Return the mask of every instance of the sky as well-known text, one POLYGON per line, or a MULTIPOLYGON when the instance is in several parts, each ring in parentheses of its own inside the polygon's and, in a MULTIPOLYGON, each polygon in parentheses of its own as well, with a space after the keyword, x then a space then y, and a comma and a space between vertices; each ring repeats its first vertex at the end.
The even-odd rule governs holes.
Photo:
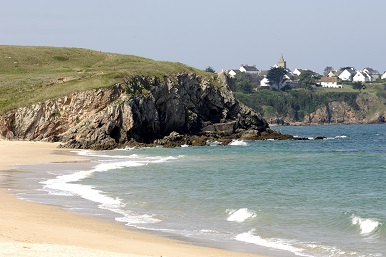
POLYGON ((382 73, 386 70, 386 21, 385 16, 386 0, 273 0, 269 1, 255 0, 106 0, 0 0, 0 45, 54 46, 87 48, 100 51, 140 56, 156 60, 180 62, 199 69, 204 69, 210 66, 217 70, 239 68, 241 64, 255 65, 259 70, 266 70, 277 63, 282 52, 289 69, 293 70, 297 68, 308 69, 321 73, 328 66, 338 69, 342 67, 350 66, 360 69, 368 67, 375 69, 382 73))

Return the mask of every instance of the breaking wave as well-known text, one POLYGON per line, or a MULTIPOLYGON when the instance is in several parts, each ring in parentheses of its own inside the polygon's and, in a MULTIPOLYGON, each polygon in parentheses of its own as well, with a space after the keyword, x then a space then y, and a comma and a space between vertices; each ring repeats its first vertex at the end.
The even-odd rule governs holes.
POLYGON ((304 250, 302 249, 294 246, 289 242, 284 241, 286 240, 272 238, 268 239, 263 238, 257 235, 255 235, 255 231, 254 229, 242 234, 237 235, 235 239, 242 242, 249 243, 265 247, 291 252, 297 255, 305 256, 309 256, 300 253, 304 250))
POLYGON ((229 214, 227 215, 229 215, 227 219, 228 221, 241 223, 249 219, 252 219, 256 217, 257 216, 256 212, 247 208, 240 208, 242 209, 235 210, 229 209, 225 211, 229 214))
POLYGON ((246 141, 242 140, 234 140, 236 139, 232 140, 229 144, 229 145, 234 146, 248 146, 248 143, 246 141))
POLYGON ((352 226, 353 225, 359 227, 360 231, 360 234, 365 235, 371 234, 372 233, 376 231, 382 224, 382 223, 374 219, 360 217, 353 214, 351 217, 352 226))
POLYGON ((166 157, 142 157, 135 154, 128 156, 121 155, 113 156, 87 150, 85 151, 79 151, 78 154, 82 156, 105 158, 100 163, 89 170, 82 170, 69 174, 56 176, 55 178, 40 182, 43 186, 43 190, 53 195, 74 196, 78 196, 84 199, 97 203, 99 208, 111 211, 123 216, 116 218, 117 221, 123 222, 128 225, 160 222, 160 220, 155 218, 153 215, 144 214, 140 214, 124 209, 125 205, 122 200, 116 197, 110 197, 104 192, 95 188, 95 186, 76 183, 91 176, 97 172, 106 172, 112 170, 134 167, 144 166, 150 163, 161 163, 178 158, 170 156, 166 157))

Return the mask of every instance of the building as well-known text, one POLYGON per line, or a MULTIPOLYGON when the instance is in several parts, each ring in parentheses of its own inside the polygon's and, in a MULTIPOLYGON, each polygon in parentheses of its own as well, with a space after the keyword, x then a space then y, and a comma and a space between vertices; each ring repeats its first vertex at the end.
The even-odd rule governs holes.
POLYGON ((300 69, 296 68, 292 73, 293 75, 300 76, 303 71, 305 71, 305 69, 300 69))
POLYGON ((353 76, 357 73, 356 72, 354 68, 347 68, 343 70, 338 77, 342 80, 345 81, 352 81, 353 76))
POLYGON ((330 71, 327 75, 327 77, 337 77, 342 73, 339 71, 330 71))
POLYGON ((265 78, 261 79, 260 84, 261 88, 268 88, 269 90, 270 86, 270 80, 269 82, 268 78, 264 77, 265 78))
POLYGON ((239 69, 230 69, 232 70, 228 70, 226 71, 231 78, 235 78, 236 75, 241 72, 239 69))
POLYGON ((250 74, 258 74, 259 72, 259 71, 256 67, 256 65, 251 65, 253 66, 247 65, 242 64, 240 68, 239 69, 240 72, 244 72, 250 74))
POLYGON ((279 67, 283 67, 281 68, 287 69, 287 65, 286 62, 283 57, 283 56, 282 52, 279 60, 276 66, 279 67))
POLYGON ((372 81, 376 81, 376 80, 381 78, 381 74, 378 71, 371 68, 366 68, 362 70, 362 72, 367 74, 369 77, 371 82, 372 81))
POLYGON ((319 81, 319 82, 322 87, 329 88, 342 88, 342 85, 339 85, 338 82, 338 78, 336 77, 322 77, 319 81))
POLYGON ((352 81, 357 82, 363 82, 363 83, 367 82, 372 81, 372 79, 370 75, 365 72, 361 71, 357 71, 355 75, 353 77, 352 81))

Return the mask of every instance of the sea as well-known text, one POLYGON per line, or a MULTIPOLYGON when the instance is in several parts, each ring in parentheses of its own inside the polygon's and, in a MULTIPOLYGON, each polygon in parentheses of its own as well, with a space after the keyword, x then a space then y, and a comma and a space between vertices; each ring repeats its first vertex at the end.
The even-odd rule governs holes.
POLYGON ((69 211, 110 220, 126 226, 130 229, 141 230, 199 245, 236 251, 277 256, 338 256, 342 257, 377 256, 386 256, 386 124, 365 125, 291 126, 272 128, 283 132, 310 140, 276 140, 256 141, 238 140, 224 146, 215 141, 203 147, 149 148, 128 148, 105 151, 77 150, 73 151, 87 161, 76 163, 55 163, 22 167, 22 172, 7 174, 7 185, 11 193, 22 199, 60 206, 69 211), (325 140, 313 140, 318 136, 325 136, 325 140))

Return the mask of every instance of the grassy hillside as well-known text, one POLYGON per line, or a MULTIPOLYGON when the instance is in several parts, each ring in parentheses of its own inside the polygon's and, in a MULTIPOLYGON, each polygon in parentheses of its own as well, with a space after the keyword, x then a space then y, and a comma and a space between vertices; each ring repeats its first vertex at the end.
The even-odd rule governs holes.
POLYGON ((207 74, 203 72, 180 63, 162 62, 135 56, 108 53, 76 48, 38 47, 10 46, 0 46, 0 113, 10 109, 53 98, 66 95, 72 92, 98 88, 111 87, 114 83, 122 81, 122 77, 128 77, 131 75, 160 76, 176 74, 182 72, 194 72, 198 74, 207 74))

